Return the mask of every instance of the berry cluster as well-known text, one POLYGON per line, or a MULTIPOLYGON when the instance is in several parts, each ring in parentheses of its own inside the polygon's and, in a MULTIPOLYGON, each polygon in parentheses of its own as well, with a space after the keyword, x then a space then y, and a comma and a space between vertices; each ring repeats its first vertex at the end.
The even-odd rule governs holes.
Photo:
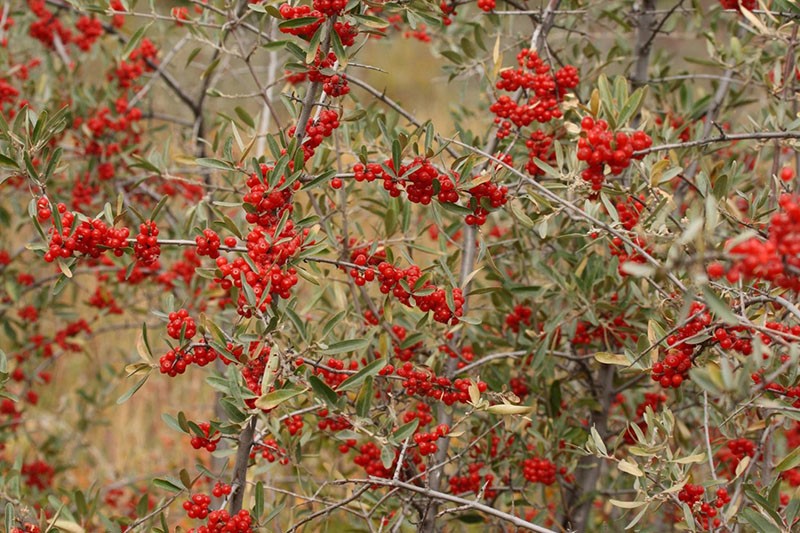
POLYGON ((639 223, 640 216, 646 205, 644 194, 637 197, 630 196, 624 201, 618 201, 615 205, 615 207, 619 221, 623 228, 630 231, 639 223))
POLYGON ((219 273, 215 280, 223 290, 230 291, 235 286, 239 291, 236 312, 245 317, 251 317, 255 308, 264 313, 274 297, 289 298, 291 288, 298 283, 297 270, 287 266, 287 262, 301 249, 308 234, 308 229, 298 230, 290 219, 279 227, 282 214, 293 211, 292 194, 301 186, 299 181, 289 187, 283 187, 286 178, 282 175, 273 189, 268 186, 266 178, 272 169, 263 164, 260 172, 266 179, 252 174, 246 183, 249 190, 244 196, 246 219, 253 227, 246 237, 246 245, 250 262, 239 256, 231 261, 224 257, 217 257, 216 262, 219 273), (251 287, 256 300, 254 305, 248 301, 246 292, 243 288, 243 282, 251 287))
POLYGON ((352 259, 353 264, 362 269, 352 267, 349 271, 349 275, 353 278, 354 282, 357 286, 363 286, 368 282, 375 280, 375 270, 371 268, 365 268, 368 263, 368 259, 366 255, 361 252, 352 259))
POLYGON ((681 117, 675 115, 671 113, 667 113, 666 119, 658 115, 655 119, 655 124, 660 126, 664 124, 665 120, 667 120, 670 128, 678 131, 678 139, 684 142, 688 142, 691 138, 691 130, 690 126, 685 124, 685 120, 681 117))
POLYGON ((56 42, 61 46, 66 46, 73 43, 82 51, 88 51, 96 41, 103 33, 102 23, 93 17, 81 16, 76 23, 77 35, 63 25, 57 14, 46 9, 46 2, 42 0, 28 0, 28 5, 31 11, 38 19, 29 26, 29 35, 51 49, 56 49, 56 42))
POLYGON ((211 502, 211 497, 205 494, 199 493, 191 496, 190 499, 183 503, 183 507, 186 512, 188 517, 194 519, 204 519, 208 516, 209 510, 209 506, 211 502))
POLYGON ((306 80, 317 83, 322 83, 323 91, 330 96, 335 98, 348 94, 350 90, 345 73, 341 73, 333 72, 332 74, 323 72, 330 72, 335 67, 337 60, 335 53, 331 52, 324 58, 318 52, 313 64, 309 66, 307 71, 295 73, 287 73, 287 81, 293 84, 298 84, 306 80))
POLYGON ((456 202, 459 198, 452 179, 445 174, 439 172, 437 168, 428 160, 417 156, 412 162, 406 165, 401 165, 399 169, 394 169, 394 164, 392 160, 385 161, 385 166, 394 172, 395 176, 381 168, 384 187, 392 197, 399 197, 404 188, 408 199, 413 203, 419 203, 427 206, 435 195, 441 203, 456 202))
POLYGON ((499 187, 495 184, 491 182, 485 182, 471 188, 467 191, 471 197, 469 200, 468 207, 473 210, 472 214, 466 215, 465 219, 465 223, 469 225, 481 226, 486 222, 486 218, 490 209, 496 209, 501 207, 507 203, 507 198, 508 188, 504 186, 499 187))
POLYGON ((195 238, 195 240, 197 247, 197 254, 200 256, 207 256, 213 259, 219 258, 219 250, 221 243, 219 235, 211 229, 208 228, 203 230, 202 235, 195 238))
POLYGON ((411 360, 415 354, 421 350, 423 346, 423 342, 421 341, 411 344, 404 342, 407 335, 407 331, 405 327, 399 325, 395 325, 391 328, 400 343, 393 342, 393 350, 395 357, 401 361, 406 362, 411 360))
POLYGON ((657 381, 663 388, 676 388, 680 387, 684 380, 689 378, 688 372, 692 365, 692 361, 689 355, 687 355, 679 350, 673 348, 668 351, 666 356, 662 362, 660 361, 653 364, 651 375, 653 381, 657 381))
MULTIPOLYGON (((800 197, 784 193, 779 200, 780 210, 773 215, 767 228, 768 236, 765 241, 754 237, 732 247, 729 252, 735 261, 725 277, 734 284, 742 275, 747 279, 766 281, 779 287, 800 292, 800 276, 794 273, 800 269, 800 197)), ((719 268, 718 263, 709 265, 713 270, 708 273, 718 278, 719 268)))
POLYGON ((55 475, 55 469, 49 464, 41 459, 22 464, 21 473, 27 486, 34 487, 41 491, 45 490, 52 486, 53 479, 55 475))
POLYGON ((246 182, 249 191, 242 197, 246 208, 245 218, 248 223, 264 227, 274 226, 286 211, 292 212, 293 208, 292 202, 293 192, 299 189, 299 183, 290 187, 284 187, 285 177, 281 178, 274 188, 269 188, 266 178, 273 169, 265 165, 261 165, 260 174, 264 176, 264 180, 256 173, 252 173, 246 182))
POLYGON ((497 134, 498 138, 504 138, 510 135, 512 125, 520 128, 528 126, 533 122, 546 123, 554 119, 561 118, 562 114, 559 104, 568 90, 576 87, 579 82, 578 70, 569 64, 553 74, 550 66, 541 59, 535 51, 524 49, 517 55, 518 68, 500 71, 500 79, 496 83, 496 89, 511 92, 524 90, 528 100, 518 104, 510 95, 502 95, 490 107, 490 111, 497 117, 493 120, 499 127, 497 134))
POLYGON ((179 7, 175 7, 171 9, 171 16, 175 19, 175 23, 177 27, 183 27, 183 21, 188 20, 188 8, 184 6, 179 7))
MULTIPOLYGON (((737 351, 743 355, 750 355, 753 349, 751 339, 741 334, 749 332, 748 328, 741 326, 723 328, 719 327, 715 329, 711 338, 700 344, 688 342, 690 339, 697 336, 710 327, 713 319, 703 304, 694 301, 690 307, 687 323, 666 339, 667 345, 670 347, 664 360, 654 364, 651 375, 653 380, 659 382, 665 389, 670 387, 677 388, 688 376, 688 371, 691 367, 694 356, 705 345, 716 343, 721 349, 737 351)), ((774 330, 779 332, 783 331, 783 326, 777 323, 773 323, 774 330)), ((770 339, 767 334, 763 338, 770 339)))
POLYGON ((482 10, 486 12, 490 12, 495 9, 496 5, 496 0, 477 0, 477 7, 482 10))
POLYGON ((284 27, 280 28, 281 32, 301 37, 305 39, 310 40, 324 21, 323 13, 316 9, 312 10, 311 6, 305 5, 299 5, 294 7, 289 4, 282 4, 279 9, 280 14, 283 19, 290 20, 304 18, 314 18, 318 19, 307 25, 288 28, 284 27))
MULTIPOLYGON (((622 238, 614 236, 609 244, 609 250, 612 256, 618 257, 618 273, 623 277, 627 276, 628 272, 624 268, 625 263, 631 263, 646 264, 647 260, 644 255, 636 249, 628 250, 622 238)), ((630 240, 635 244, 649 253, 652 251, 647 248, 647 242, 640 236, 636 235, 630 240)))
MULTIPOLYGON (((345 365, 344 361, 331 358, 327 362, 327 369, 320 366, 314 369, 314 374, 322 377, 322 378, 332 389, 336 389, 339 385, 347 379, 350 375, 345 370, 345 365)), ((358 370, 358 361, 351 361, 348 366, 348 370, 358 370)))
POLYGON ((439 7, 442 13, 442 22, 443 26, 448 26, 452 24, 452 20, 451 16, 456 16, 456 11, 457 3, 453 0, 449 2, 446 0, 441 0, 439 7))
POLYGON ((362 445, 358 450, 358 455, 354 458, 353 462, 364 469, 367 475, 376 477, 390 479, 393 474, 393 468, 387 469, 383 464, 381 457, 381 449, 371 441, 362 445))
POLYGON ((49 201, 47 197, 43 196, 37 199, 37 219, 39 222, 43 222, 47 220, 51 217, 52 213, 51 206, 49 201))
POLYGON ((153 72, 157 66, 157 59, 158 51, 153 42, 146 38, 142 38, 140 45, 129 54, 127 60, 120 61, 113 72, 108 73, 107 77, 109 81, 117 80, 118 86, 122 88, 138 89, 133 84, 146 72, 153 72))
POLYGON ((161 373, 173 377, 184 373, 187 367, 192 364, 202 367, 206 366, 217 358, 218 354, 214 349, 208 346, 198 345, 185 350, 177 348, 169 351, 159 359, 159 368, 161 373))
POLYGON ((313 0, 313 8, 328 16, 332 16, 341 14, 347 4, 346 0, 313 0))
POLYGON ((535 457, 526 459, 522 463, 523 472, 523 477, 531 483, 540 483, 546 485, 552 485, 556 480, 557 469, 555 464, 546 459, 535 457))
POLYGON ((353 169, 356 182, 366 181, 371 182, 378 178, 382 179, 384 187, 392 197, 398 197, 405 191, 409 201, 425 205, 429 205, 435 196, 442 203, 454 203, 458 201, 458 194, 453 180, 445 174, 439 172, 429 160, 417 156, 412 162, 406 165, 401 165, 399 169, 394 169, 394 162, 390 159, 385 161, 383 166, 376 164, 356 164, 353 169))
POLYGON ((62 232, 58 232, 55 227, 51 228, 51 236, 48 250, 44 255, 44 261, 52 262, 59 258, 68 258, 78 255, 82 255, 97 259, 107 250, 112 250, 116 256, 121 256, 127 245, 127 239, 130 233, 129 228, 116 228, 107 226, 105 222, 99 219, 83 220, 73 230, 76 214, 67 211, 65 205, 61 203, 57 206, 58 211, 61 216, 62 232))
POLYGON ((521 400, 523 400, 530 394, 531 390, 527 383, 523 378, 517 377, 512 377, 509 382, 509 386, 513 394, 517 396, 521 400))
POLYGON ((197 435, 193 435, 191 439, 191 444, 194 449, 199 449, 203 448, 210 452, 214 452, 221 438, 219 432, 215 432, 214 435, 210 435, 211 428, 210 423, 204 422, 197 425, 199 426, 204 436, 197 435))
MULTIPOLYGON (((355 182, 371 182, 379 178, 383 181, 384 189, 393 197, 400 197, 404 190, 409 202, 429 205, 435 197, 440 203, 457 203, 459 199, 459 192, 456 184, 459 177, 455 172, 452 177, 440 172, 429 160, 418 156, 406 165, 400 165, 400 169, 395 169, 393 159, 386 160, 383 165, 372 163, 357 163, 353 168, 355 182)), ((468 208, 473 212, 465 217, 467 225, 483 225, 490 210, 499 208, 506 204, 508 189, 486 181, 466 190, 469 196, 468 208)))
POLYGON ((212 491, 212 495, 216 498, 221 498, 224 496, 230 495, 232 491, 232 486, 221 482, 216 482, 214 487, 212 491))
POLYGON ((726 10, 730 9, 741 10, 742 6, 746 9, 751 11, 757 8, 757 0, 719 0, 721 7, 726 10))
MULTIPOLYGON (((742 332, 748 331, 748 327, 740 326, 728 328, 717 327, 714 332, 713 340, 717 342, 720 348, 724 350, 734 350, 746 356, 752 354, 752 344, 750 338, 738 335, 742 332)), ((782 331, 782 328, 786 328, 786 333, 791 329, 775 322, 769 322, 764 325, 768 329, 773 329, 777 331, 782 331)), ((772 340, 767 334, 761 334, 762 341, 766 339, 766 344, 770 344, 772 340)), ((800 327, 792 327, 796 332, 800 334, 800 327)))
POLYGON ((189 316, 187 309, 181 309, 176 312, 173 312, 168 315, 169 321, 167 327, 167 332, 170 337, 177 340, 182 339, 188 340, 194 337, 197 332, 196 324, 193 318, 189 316))
POLYGON ((259 452, 263 458, 270 463, 274 463, 277 459, 281 465, 286 465, 289 463, 289 459, 286 450, 278 445, 277 441, 272 438, 268 438, 259 443, 254 444, 249 458, 254 459, 259 452))
MULTIPOLYGON (((617 315, 612 318, 609 316, 601 317, 604 319, 599 325, 593 325, 589 322, 581 321, 577 322, 575 333, 571 340, 572 345, 577 347, 588 346, 595 342, 599 342, 605 345, 610 345, 616 347, 622 346, 625 341, 630 338, 633 342, 637 342, 638 336, 633 327, 626 321, 625 317, 621 315, 617 315)), ((612 298, 613 303, 617 301, 617 298, 612 298)))
POLYGON ((354 178, 356 182, 364 182, 362 181, 372 182, 377 178, 383 176, 384 172, 380 164, 375 163, 363 164, 359 163, 353 166, 354 178))
MULTIPOLYGON (((241 371, 246 387, 257 397, 261 395, 262 391, 261 385, 270 355, 272 349, 268 346, 261 346, 260 352, 256 353, 259 343, 253 341, 249 347, 249 356, 241 371)), ((242 361, 243 359, 243 347, 238 346, 231 352, 242 361)), ((251 408, 255 408, 255 398, 244 401, 251 408)), ((270 391, 274 390, 271 387, 270 391)))
POLYGON ((445 290, 434 286, 430 281, 425 281, 422 287, 416 287, 417 282, 422 275, 420 268, 414 265, 405 269, 398 269, 383 261, 378 267, 378 280, 381 284, 380 291, 384 294, 391 294, 407 307, 416 307, 425 312, 432 311, 434 320, 444 324, 458 324, 458 317, 462 316, 464 300, 461 289, 455 288, 452 293, 454 308, 450 309, 448 305, 445 290), (411 288, 412 292, 407 291, 404 286, 411 288), (413 296, 414 305, 410 302, 413 296), (415 291, 422 294, 414 294, 415 291))
MULTIPOLYGON (((394 450, 394 458, 389 468, 384 466, 381 456, 381 448, 372 442, 367 442, 357 449, 358 453, 353 462, 364 469, 367 475, 391 480, 398 463, 400 452, 399 448, 394 450)), ((406 470, 411 468, 412 463, 419 473, 426 471, 426 467, 420 454, 417 449, 410 449, 406 454, 400 472, 400 478, 404 479, 406 470)))
POLYGON ((41 533, 41 529, 37 525, 27 522, 25 522, 21 528, 17 527, 14 527, 9 530, 9 533, 41 533))
POLYGON ((249 512, 244 509, 240 510, 236 515, 231 516, 227 510, 221 510, 213 511, 208 514, 208 520, 206 525, 189 529, 187 533, 214 533, 218 532, 231 533, 250 533, 254 531, 252 522, 254 522, 249 512))
MULTIPOLYGON (((312 117, 308 119, 306 130, 306 134, 303 140, 304 161, 308 161, 313 156, 317 147, 321 145, 325 138, 330 137, 335 129, 340 125, 338 112, 331 109, 326 109, 321 112, 316 120, 312 117)), ((288 136, 293 137, 297 128, 293 125, 287 132, 288 136)))
MULTIPOLYGON (((469 379, 456 379, 452 382, 449 378, 442 376, 436 376, 431 369, 415 370, 411 362, 406 362, 400 367, 396 369, 396 374, 404 379, 401 384, 409 396, 416 395, 429 397, 441 401, 447 405, 452 405, 457 402, 466 403, 470 401, 469 388, 472 383, 469 379)), ((488 389, 486 382, 478 382, 476 385, 481 393, 488 389)))
POLYGON ((521 323, 527 326, 531 326, 532 308, 520 304, 515 306, 511 313, 508 314, 505 319, 505 323, 508 328, 515 333, 519 333, 521 323))
POLYGON ((301 415, 294 415, 290 416, 284 420, 284 424, 287 428, 290 435, 294 436, 302 430, 304 423, 301 415))
POLYGON ((706 489, 700 485, 688 484, 678 493, 678 499, 688 505, 692 511, 695 518, 704 529, 718 528, 721 524, 720 520, 717 516, 718 510, 731 501, 731 498, 725 488, 721 488, 716 491, 716 499, 713 504, 702 501, 706 489))
POLYGON ((135 256, 138 262, 143 265, 151 265, 157 261, 161 253, 161 249, 157 239, 159 232, 154 221, 147 221, 144 223, 140 224, 139 231, 135 239, 135 242, 133 247, 135 256))
POLYGON ((318 411, 319 418, 318 425, 319 430, 324 431, 337 432, 352 428, 352 425, 348 419, 344 415, 329 416, 329 412, 326 408, 318 411))
POLYGON ((482 461, 468 464, 468 473, 462 476, 454 475, 449 480, 450 492, 456 495, 471 492, 477 494, 483 493, 484 499, 491 500, 496 496, 497 492, 492 489, 495 477, 492 473, 488 473, 482 476, 479 472, 486 466, 482 461))
POLYGON ((608 130, 608 123, 603 120, 596 120, 587 116, 580 122, 584 135, 578 141, 577 159, 585 162, 590 166, 581 173, 583 179, 590 183, 593 191, 601 190, 605 177, 605 166, 609 165, 612 175, 619 175, 629 166, 632 158, 640 159, 640 156, 634 156, 635 151, 644 150, 652 145, 652 140, 644 131, 636 131, 630 136, 622 132, 615 133, 608 130))
MULTIPOLYGON (((403 418, 403 423, 406 424, 411 422, 415 419, 419 421, 419 427, 423 427, 429 424, 433 421, 433 417, 431 414, 431 406, 423 402, 416 403, 415 409, 404 413, 403 418)), ((449 428, 444 428, 444 434, 449 433, 449 428)))
POLYGON ((717 459, 718 463, 723 469, 724 474, 730 479, 734 478, 737 467, 744 457, 754 457, 756 450, 755 444, 747 438, 736 438, 728 441, 725 447, 724 447, 717 452, 717 459))
POLYGON ((537 159, 545 163, 552 164, 555 160, 555 153, 553 148, 553 144, 555 139, 553 135, 549 135, 542 130, 535 130, 525 142, 528 152, 528 161, 526 164, 526 171, 533 176, 539 176, 544 174, 544 170, 539 167, 535 161, 537 159))
POLYGON ((113 295, 106 289, 101 287, 97 287, 94 292, 87 301, 87 304, 98 309, 106 309, 109 314, 123 314, 123 310, 117 303, 113 295))
POLYGON ((414 442, 417 444, 420 455, 425 456, 434 454, 438 449, 436 441, 449 433, 449 427, 445 424, 441 424, 434 431, 429 433, 421 432, 415 433, 413 437, 414 442))

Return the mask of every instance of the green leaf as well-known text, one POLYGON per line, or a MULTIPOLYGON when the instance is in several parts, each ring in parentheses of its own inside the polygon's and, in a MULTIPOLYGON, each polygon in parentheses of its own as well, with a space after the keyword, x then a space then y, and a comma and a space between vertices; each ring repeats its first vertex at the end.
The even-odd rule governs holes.
POLYGON ((368 15, 355 15, 354 13, 353 17, 365 26, 377 29, 382 29, 388 27, 390 24, 386 21, 377 17, 368 15))
POLYGON ((326 25, 320 25, 312 37, 307 46, 305 60, 306 63, 310 63, 313 62, 317 55, 325 26, 326 25))
POLYGON ((276 390, 267 394, 263 395, 255 401, 255 406, 260 409, 267 410, 273 409, 282 403, 307 391, 307 389, 300 389, 289 388, 283 389, 276 390))
POLYGON ((172 480, 164 478, 157 478, 152 481, 155 486, 171 492, 182 492, 184 489, 177 480, 172 480))
POLYGON ((794 468, 800 464, 800 447, 797 447, 791 452, 782 459, 779 464, 775 467, 778 472, 783 472, 794 468))
POLYGON ((138 29, 126 44, 124 48, 120 59, 124 61, 128 58, 131 53, 138 45, 142 39, 144 35, 149 28, 151 24, 148 24, 138 29))
POLYGON ((410 422, 400 427, 393 433, 391 437, 391 441, 397 444, 399 444, 405 441, 405 439, 412 435, 416 430, 419 424, 419 419, 415 419, 410 422))
POLYGON ((334 31, 331 36, 332 47, 338 61, 342 68, 347 67, 348 61, 347 53, 343 45, 340 37, 338 33, 334 31))
POLYGON ((728 305, 708 286, 704 286, 703 289, 704 300, 711 311, 727 324, 732 325, 737 325, 739 321, 728 305))
POLYGON ((145 376, 130 389, 117 399, 116 403, 119 405, 125 403, 129 399, 142 387, 149 377, 150 373, 148 372, 145 376))
POLYGON ((302 27, 312 25, 320 19, 317 17, 301 17, 295 19, 287 20, 279 24, 279 29, 290 29, 302 27))
POLYGON ((360 417, 365 418, 368 416, 374 394, 373 387, 373 380, 372 376, 368 376, 365 380, 356 398, 355 406, 356 410, 356 414, 360 417))
POLYGON ((255 123, 252 117, 248 114, 246 110, 239 106, 237 106, 234 110, 238 117, 247 125, 251 128, 255 128, 255 123))
POLYGON ((15 515, 15 511, 13 506, 9 501, 5 507, 4 517, 5 525, 5 531, 10 532, 13 526, 15 515))
POLYGON ((17 162, 13 159, 5 155, 1 154, 0 155, 0 165, 13 168, 18 169, 20 168, 17 162))
POLYGON ((381 460, 384 468, 389 469, 392 465, 395 459, 395 451, 392 447, 388 446, 383 446, 381 450, 381 460))
POLYGON ((264 506, 265 500, 264 487, 263 482, 259 481, 255 485, 254 506, 254 515, 257 521, 258 521, 264 512, 264 506))
POLYGON ((311 386, 317 396, 322 398, 329 406, 338 409, 340 397, 325 383, 316 376, 311 374, 308 379, 311 386))
POLYGON ((185 63, 185 67, 188 67, 191 63, 196 57, 202 49, 201 47, 196 47, 189 54, 185 63))
POLYGON ((780 533, 780 528, 770 520, 762 514, 751 508, 746 508, 741 511, 740 516, 760 533, 780 533))
POLYGON ((323 339, 336 327, 347 314, 347 310, 343 310, 338 313, 329 320, 325 325, 323 329, 322 336, 323 339))
POLYGON ((630 119, 638 112, 644 99, 646 86, 642 88, 637 89, 626 101, 619 113, 618 122, 621 125, 627 124, 630 119))
POLYGON ((337 389, 339 391, 344 391, 353 389, 364 381, 368 377, 374 376, 388 364, 388 359, 383 358, 374 361, 370 363, 356 373, 345 380, 337 389))
POLYGON ((171 415, 167 413, 162 413, 161 417, 164 422, 171 428, 178 432, 185 433, 183 429, 180 426, 177 419, 171 415))
POLYGON ((198 166, 228 171, 236 169, 231 163, 218 159, 212 158, 199 158, 195 160, 195 161, 198 166))
POLYGON ((362 338, 358 339, 350 339, 337 342, 329 345, 328 348, 321 351, 322 355, 331 355, 349 352, 353 352, 358 351, 368 346, 371 341, 371 338, 362 338))
POLYGON ((399 139, 394 139, 392 143, 392 160, 393 168, 396 173, 399 172, 402 164, 402 150, 399 139))
POLYGON ((604 442, 602 438, 596 428, 593 425, 590 431, 592 440, 595 446, 600 453, 605 456, 608 456, 608 452, 604 442))
POLYGON ((255 308, 257 305, 256 296, 254 291, 247 281, 244 272, 240 272, 241 283, 242 289, 244 293, 246 302, 249 306, 255 308))
POLYGON ((192 484, 190 476, 187 470, 185 469, 181 469, 179 473, 179 477, 181 481, 181 482, 185 488, 190 490, 192 486, 192 484))
POLYGON ((158 215, 168 201, 169 197, 168 195, 164 195, 159 201, 153 210, 150 216, 149 221, 155 221, 158 215))

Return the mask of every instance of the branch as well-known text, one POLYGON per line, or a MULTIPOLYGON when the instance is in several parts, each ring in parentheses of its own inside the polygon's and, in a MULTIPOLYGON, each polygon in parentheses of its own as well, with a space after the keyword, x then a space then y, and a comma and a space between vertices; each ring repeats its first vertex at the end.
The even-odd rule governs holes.
POLYGON ((237 514, 242 508, 245 488, 246 484, 247 470, 250 457, 250 452, 253 445, 257 416, 253 416, 239 436, 232 486, 232 492, 230 502, 229 512, 231 516, 237 514))
POLYGON ((643 156, 652 153, 660 152, 678 149, 685 149, 709 145, 719 143, 723 143, 744 140, 794 139, 800 139, 800 131, 768 131, 766 132, 740 133, 738 134, 723 134, 716 137, 706 138, 691 141, 654 146, 643 150, 635 151, 633 156, 643 156))
POLYGON ((637 40, 634 53, 636 58, 635 62, 634 71, 630 79, 632 88, 635 89, 645 85, 648 79, 648 70, 652 41, 657 32, 653 28, 653 12, 656 4, 655 0, 644 0, 643 5, 635 4, 634 9, 639 9, 638 21, 637 40))
POLYGON ((537 525, 513 515, 503 512, 481 503, 416 485, 407 483, 397 480, 392 480, 381 478, 371 478, 369 479, 354 479, 342 480, 337 484, 347 484, 351 483, 375 485, 397 488, 420 494, 431 499, 455 503, 469 509, 473 509, 508 522, 520 528, 541 533, 556 533, 553 530, 537 525))
MULTIPOLYGON (((306 95, 303 101, 294 136, 298 143, 298 149, 300 148, 306 133, 307 123, 310 117, 314 103, 322 86, 322 82, 316 81, 310 84, 306 95)), ((321 57, 327 57, 331 47, 333 28, 336 21, 336 16, 332 16, 326 22, 325 34, 320 53, 321 57)))

